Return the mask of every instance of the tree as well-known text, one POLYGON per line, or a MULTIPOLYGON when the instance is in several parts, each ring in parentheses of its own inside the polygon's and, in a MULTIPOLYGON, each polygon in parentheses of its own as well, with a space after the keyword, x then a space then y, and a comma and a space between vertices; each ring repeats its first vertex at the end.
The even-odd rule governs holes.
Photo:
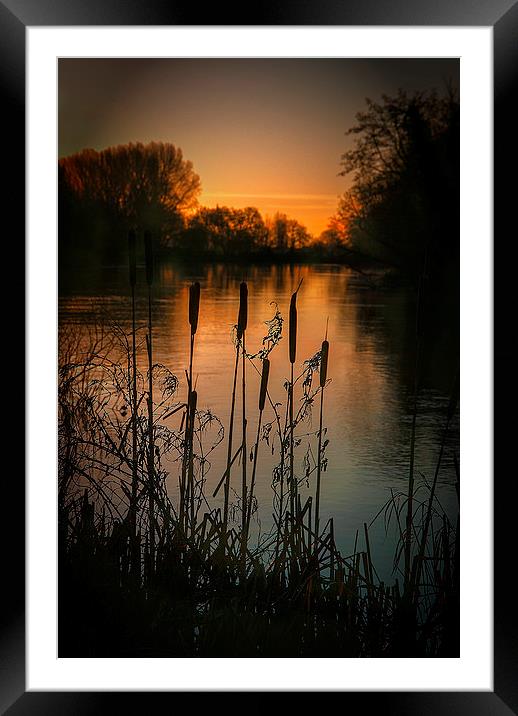
POLYGON ((86 149, 79 153, 59 160, 60 202, 64 218, 75 219, 74 225, 61 227, 64 231, 75 231, 83 219, 92 234, 97 232, 100 226, 105 224, 111 233, 124 234, 130 226, 139 229, 150 229, 165 243, 184 225, 184 216, 195 208, 201 188, 200 179, 193 169, 192 163, 183 158, 182 151, 171 144, 153 142, 148 144, 134 143, 107 148, 99 152, 92 149, 86 149))
POLYGON ((356 115, 357 124, 345 133, 355 139, 353 147, 342 155, 342 175, 352 174, 352 187, 341 199, 337 215, 349 225, 348 233, 352 248, 396 266, 401 271, 415 275, 422 272, 425 260, 437 265, 445 260, 455 262, 458 254, 459 120, 459 106, 456 93, 450 89, 442 98, 435 92, 418 92, 410 96, 401 89, 395 98, 383 95, 381 104, 366 99, 367 109, 356 115))
POLYGON ((306 247, 311 242, 311 236, 306 228, 296 220, 288 218, 287 214, 277 212, 274 216, 268 227, 270 236, 269 241, 271 246, 280 254, 297 251, 306 247))
POLYGON ((260 251, 265 248, 268 233, 264 222, 257 208, 249 207, 238 209, 218 206, 214 208, 202 207, 189 219, 187 228, 181 237, 178 246, 185 250, 189 249, 199 253, 206 252, 222 256, 242 255, 260 251))

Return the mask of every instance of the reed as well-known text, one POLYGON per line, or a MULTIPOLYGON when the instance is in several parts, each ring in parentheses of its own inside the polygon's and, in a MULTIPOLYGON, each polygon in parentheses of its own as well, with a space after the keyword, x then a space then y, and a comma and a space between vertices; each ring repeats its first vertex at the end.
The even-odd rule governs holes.
POLYGON ((193 466, 193 434, 194 414, 196 403, 193 399, 193 366, 195 343, 195 337, 197 332, 199 316, 201 288, 199 282, 193 282, 189 288, 189 296, 188 315, 190 332, 189 366, 187 376, 187 384, 188 390, 185 411, 185 448, 182 461, 182 468, 180 480, 180 523, 184 525, 185 532, 187 531, 188 513, 188 503, 191 502, 191 523, 194 498, 194 488, 192 476, 193 466))
POLYGON ((248 499, 248 507, 246 523, 246 531, 244 537, 245 544, 247 543, 249 533, 253 499, 256 476, 260 437, 262 424, 263 412, 265 407, 268 385, 270 366, 270 362, 268 358, 264 358, 262 362, 262 368, 258 407, 259 412, 256 439, 254 447, 253 464, 250 488, 248 499))
POLYGON ((132 377, 131 394, 132 448, 132 470, 131 499, 129 511, 130 538, 133 546, 132 553, 132 569, 135 576, 140 566, 137 562, 136 553, 136 536, 138 484, 138 464, 137 460, 138 452, 137 446, 138 436, 137 377, 136 325, 136 299, 135 295, 136 279, 136 231, 130 230, 128 234, 129 278, 131 297, 131 314, 132 318, 131 345, 131 373, 132 377))
MULTIPOLYGON (((436 492, 437 483, 452 418, 453 418, 457 404, 458 396, 458 373, 455 378, 454 384, 447 409, 446 420, 442 435, 441 443, 429 496, 427 503, 426 514, 420 539, 419 551, 416 562, 416 569, 412 576, 411 590, 414 596, 418 593, 419 585, 424 562, 429 533, 432 521, 432 514, 436 492)), ((458 552, 458 544, 457 546, 456 553, 458 552)))
POLYGON ((242 571, 244 575, 245 568, 247 541, 247 429, 246 406, 246 333, 248 315, 248 288, 246 282, 241 282, 240 287, 240 300, 237 329, 237 336, 241 343, 242 365, 242 489, 241 493, 242 513, 242 520, 241 529, 242 533, 241 546, 242 571))
POLYGON ((323 424, 324 402, 324 395, 327 378, 327 374, 329 350, 329 343, 327 339, 327 330, 326 337, 322 343, 321 349, 320 366, 320 377, 319 381, 320 387, 320 400, 319 419, 318 442, 317 469, 315 507, 315 549, 317 544, 319 536, 320 518, 320 498, 321 484, 322 462, 322 446, 323 424))
MULTIPOLYGON (((268 392, 271 379, 270 359, 262 354, 257 422, 249 486, 245 467, 241 474, 241 526, 229 527, 228 489, 231 470, 239 457, 246 464, 246 364, 254 361, 245 348, 248 313, 248 287, 241 284, 233 390, 227 446, 227 467, 213 494, 225 485, 227 511, 211 507, 204 495, 203 465, 206 422, 193 376, 194 353, 200 306, 199 283, 189 289, 189 320, 191 341, 185 405, 164 392, 164 380, 153 379, 152 341, 151 304, 153 280, 146 251, 146 280, 148 284, 148 345, 149 383, 138 393, 133 370, 124 374, 128 385, 115 382, 122 379, 114 360, 91 360, 105 371, 104 381, 84 379, 92 368, 74 363, 61 375, 60 396, 60 459, 67 463, 60 476, 60 656, 89 654, 99 656, 167 656, 184 657, 417 656, 456 655, 451 632, 458 595, 458 531, 445 519, 430 519, 438 504, 436 497, 438 466, 427 499, 420 502, 415 490, 410 529, 429 545, 428 552, 415 556, 411 568, 414 604, 408 609, 408 588, 400 592, 398 581, 387 587, 376 574, 367 523, 363 525, 365 549, 359 551, 356 539, 352 556, 344 556, 335 545, 335 520, 331 517, 321 530, 320 503, 325 446, 324 397, 328 389, 329 345, 327 333, 319 351, 295 380, 293 368, 297 352, 297 291, 290 305, 290 380, 287 405, 288 419, 282 429, 279 410, 268 392), (261 439, 277 424, 278 436, 269 445, 279 453, 280 508, 274 498, 275 528, 258 538, 253 548, 250 531, 255 495, 261 475, 261 439), (318 454, 305 473, 316 493, 303 501, 300 490, 291 495, 293 508, 283 509, 283 472, 289 458, 290 478, 295 481, 293 432, 320 391, 319 430, 305 436, 309 445, 318 436, 318 454), (125 506, 133 521, 140 495, 133 491, 135 465, 145 466, 147 462, 150 515, 147 528, 143 509, 127 541, 125 506), (169 449, 180 463, 180 511, 157 476, 164 473, 162 459, 169 449), (105 396, 129 393, 131 412, 127 420, 112 421, 113 412, 101 410, 105 396), (240 358, 243 407, 242 436, 237 450, 231 442, 240 358), (147 396, 148 406, 147 425, 134 419, 147 396), (301 407, 294 411, 293 387, 303 385, 301 407), (264 421, 267 400, 274 414, 271 424, 264 421), (128 451, 125 444, 140 430, 139 441, 128 451), (142 558, 145 568, 137 581, 133 576, 142 558), (319 369, 319 385, 311 387, 311 375, 319 369), (120 644, 127 644, 131 632, 133 645, 120 654, 120 644), (426 579, 421 580, 421 566, 427 564, 426 579), (119 492, 109 490, 119 478, 119 492)), ((408 502, 395 499, 389 508, 403 524, 408 502)), ((405 553, 409 523, 406 532, 401 528, 395 563, 405 553)), ((133 340, 126 344, 131 368, 136 368, 133 340)), ((130 262, 130 287, 136 284, 136 262, 130 262)), ((453 417, 453 401, 446 419, 453 417)), ((231 507, 239 515, 239 502, 231 507)))
POLYGON ((155 487, 154 456, 155 452, 154 441, 153 391, 153 340, 152 307, 152 291, 154 275, 154 268, 153 245, 151 233, 147 230, 144 234, 146 277, 148 300, 148 333, 146 337, 146 342, 148 362, 148 398, 147 402, 148 410, 148 486, 149 496, 148 500, 149 508, 149 553, 150 569, 154 573, 155 561, 155 487))
POLYGON ((289 350, 290 372, 289 394, 288 398, 289 402, 289 428, 290 432, 289 439, 290 443, 289 456, 289 473, 290 495, 290 511, 293 519, 295 515, 296 495, 297 494, 294 471, 294 366, 296 359, 297 337, 297 295, 302 283, 301 279, 296 290, 292 295, 290 300, 289 317, 289 350))
MULTIPOLYGON (((221 484, 224 484, 224 499, 223 518, 221 534, 221 543, 224 549, 226 541, 228 526, 229 504, 229 500, 231 476, 231 469, 235 459, 232 459, 232 455, 236 393, 238 371, 240 350, 240 340, 246 327, 247 317, 247 306, 244 314, 245 308, 242 304, 242 290, 240 287, 240 301, 237 325, 237 337, 235 349, 235 361, 233 375, 233 383, 229 424, 227 447, 227 460, 225 473, 223 482, 220 482, 213 495, 215 497, 218 493, 221 484)), ((241 459, 246 460, 246 456, 243 454, 241 459)), ((241 443, 240 452, 242 452, 243 445, 241 443)))
POLYGON ((187 434, 188 466, 188 496, 190 507, 190 518, 191 538, 194 534, 196 525, 195 520, 196 509, 195 504, 194 466, 194 436, 197 401, 197 390, 191 390, 189 397, 187 434))
POLYGON ((413 398, 412 425, 411 429, 409 471, 407 500, 406 523, 404 554, 404 577, 405 591, 411 589, 411 579, 412 567, 411 560, 413 540, 413 533, 412 529, 414 500, 414 488, 415 476, 414 472, 418 395, 421 341, 423 289, 427 257, 425 252, 423 270, 420 277, 418 286, 415 322, 415 344, 413 398))

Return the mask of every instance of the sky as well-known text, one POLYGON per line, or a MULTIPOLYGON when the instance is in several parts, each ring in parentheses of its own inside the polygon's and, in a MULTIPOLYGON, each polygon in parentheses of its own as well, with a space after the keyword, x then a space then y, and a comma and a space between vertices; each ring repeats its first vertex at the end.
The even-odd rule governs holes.
POLYGON ((395 95, 399 87, 411 92, 435 88, 441 93, 449 82, 458 87, 458 59, 162 59, 67 58, 59 60, 58 132, 60 158, 88 148, 99 149, 131 142, 167 141, 182 149, 184 158, 190 160, 201 179, 202 191, 198 201, 205 206, 257 207, 266 218, 280 211, 304 224, 315 236, 325 229, 351 179, 340 175, 340 156, 352 146, 353 138, 344 135, 355 123, 355 114, 364 109, 366 97, 379 102, 383 95, 395 95))

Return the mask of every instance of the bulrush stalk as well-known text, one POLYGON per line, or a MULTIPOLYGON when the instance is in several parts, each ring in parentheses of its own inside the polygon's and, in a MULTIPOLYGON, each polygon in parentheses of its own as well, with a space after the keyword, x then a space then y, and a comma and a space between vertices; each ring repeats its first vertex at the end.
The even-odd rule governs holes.
POLYGON ((248 539, 250 525, 253 495, 255 484, 259 442, 262 423, 262 417, 266 399, 270 366, 270 362, 268 358, 263 358, 259 400, 259 414, 257 432, 254 450, 253 466, 250 489, 248 500, 248 509, 246 526, 245 545, 248 539))
POLYGON ((190 343, 189 375, 189 391, 192 391, 192 371, 194 348, 195 337, 197 330, 199 316, 200 296, 200 286, 199 282, 195 282, 190 286, 189 299, 189 321, 191 330, 190 343))
POLYGON ((132 474, 131 503, 129 509, 129 513, 132 549, 132 568, 134 575, 137 571, 136 538, 137 504, 138 476, 137 433, 137 371, 136 348, 136 321, 135 298, 136 276, 136 236, 135 231, 130 230, 128 234, 129 278, 131 293, 132 315, 132 380, 131 399, 132 421, 132 474))
POLYGON ((329 343, 326 338, 322 343, 321 351, 320 374, 320 410, 319 421, 318 444, 317 469, 316 494, 315 503, 315 554, 318 548, 319 532, 319 517, 320 495, 321 481, 322 459, 322 443, 323 421, 324 394, 327 377, 328 360, 329 350, 329 343))
POLYGON ((188 411, 189 419, 187 444, 188 442, 188 493, 190 501, 190 518, 191 534, 194 535, 195 529, 195 498, 194 475, 194 452, 193 448, 194 442, 194 427, 197 403, 197 391, 191 390, 189 398, 189 404, 188 411))
MULTIPOLYGON (((199 282, 193 282, 189 289, 189 308, 188 312, 190 328, 190 339, 189 370, 187 375, 188 385, 188 391, 185 423, 186 427, 185 434, 185 446, 182 464, 182 468, 180 490, 180 522, 182 522, 187 505, 187 498, 193 485, 186 483, 187 473, 190 468, 190 457, 192 450, 192 445, 189 444, 189 427, 195 418, 191 414, 192 399, 191 401, 193 380, 192 379, 193 357, 194 353, 195 337, 197 330, 199 317, 200 297, 201 290, 199 282)), ((185 514, 185 525, 187 521, 187 517, 185 514)))
MULTIPOLYGON (((247 314, 247 305, 243 306, 243 302, 241 298, 244 292, 240 286, 240 303, 238 317, 236 351, 233 378, 233 385, 231 401, 231 409, 229 423, 226 469, 224 475, 224 498, 223 519, 221 537, 221 545, 225 544, 228 526, 229 496, 231 476, 231 469, 236 456, 232 457, 232 453, 234 422, 237 380, 239 360, 239 341, 242 337, 243 333, 243 322, 246 330, 247 314)), ((219 490, 219 486, 214 492, 214 498, 219 490)), ((246 459, 243 455, 241 459, 246 459)))
POLYGON ((246 351, 245 342, 248 312, 248 290, 246 282, 240 283, 240 303, 238 319, 238 327, 237 331, 238 337, 241 341, 242 351, 242 535, 241 554, 242 566, 243 572, 245 567, 246 549, 247 501, 247 448, 246 429, 247 425, 246 414, 246 351))
POLYGON ((148 289, 148 333, 146 340, 148 359, 148 478, 149 500, 149 553, 151 569, 154 573, 155 565, 155 494, 154 457, 153 396, 153 351, 152 328, 152 292, 154 268, 152 238, 150 232, 146 231, 144 235, 146 274, 146 281, 148 289))
POLYGON ((415 336, 415 354, 412 421, 410 451, 409 474, 407 507, 405 537, 404 558, 405 565, 404 568, 404 576, 405 594, 411 586, 411 563, 413 519, 414 477, 415 448, 416 436, 417 410, 419 379, 420 349, 420 336, 422 328, 422 315, 421 306, 424 269, 419 281, 416 311, 415 336))
POLYGON ((302 282, 302 278, 297 288, 291 297, 289 315, 289 349, 290 371, 289 400, 290 446, 289 480, 290 484, 290 511, 293 520, 296 515, 294 515, 296 495, 296 489, 294 477, 294 408, 293 404, 294 400, 294 364, 296 360, 297 330, 297 294, 302 282))

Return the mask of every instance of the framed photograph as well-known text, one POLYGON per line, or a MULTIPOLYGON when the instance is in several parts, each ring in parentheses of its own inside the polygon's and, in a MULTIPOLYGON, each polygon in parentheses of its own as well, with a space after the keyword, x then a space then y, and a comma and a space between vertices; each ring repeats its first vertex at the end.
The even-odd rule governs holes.
MULTIPOLYGON (((79 3, 61 7, 9 2, 0 6, 6 38, 3 85, 16 137, 22 131, 25 54, 28 391, 26 513, 26 611, 20 613, 23 555, 10 556, 12 610, 6 614, 4 709, 96 712, 126 692, 213 691, 346 691, 348 698, 372 699, 393 713, 438 712, 509 713, 516 708, 516 620, 504 581, 510 520, 512 485, 503 501, 493 489, 492 420, 492 128, 509 137, 507 105, 515 84, 512 37, 518 22, 516 7, 489 8, 450 19, 444 7, 424 25, 416 6, 382 19, 374 6, 361 17, 332 7, 304 19, 295 11, 242 23, 192 25, 186 10, 133 5, 126 13, 79 3)), ((496 176, 495 205, 509 211, 510 187, 496 176)), ((12 485, 12 504, 23 503, 19 485, 12 485)))

